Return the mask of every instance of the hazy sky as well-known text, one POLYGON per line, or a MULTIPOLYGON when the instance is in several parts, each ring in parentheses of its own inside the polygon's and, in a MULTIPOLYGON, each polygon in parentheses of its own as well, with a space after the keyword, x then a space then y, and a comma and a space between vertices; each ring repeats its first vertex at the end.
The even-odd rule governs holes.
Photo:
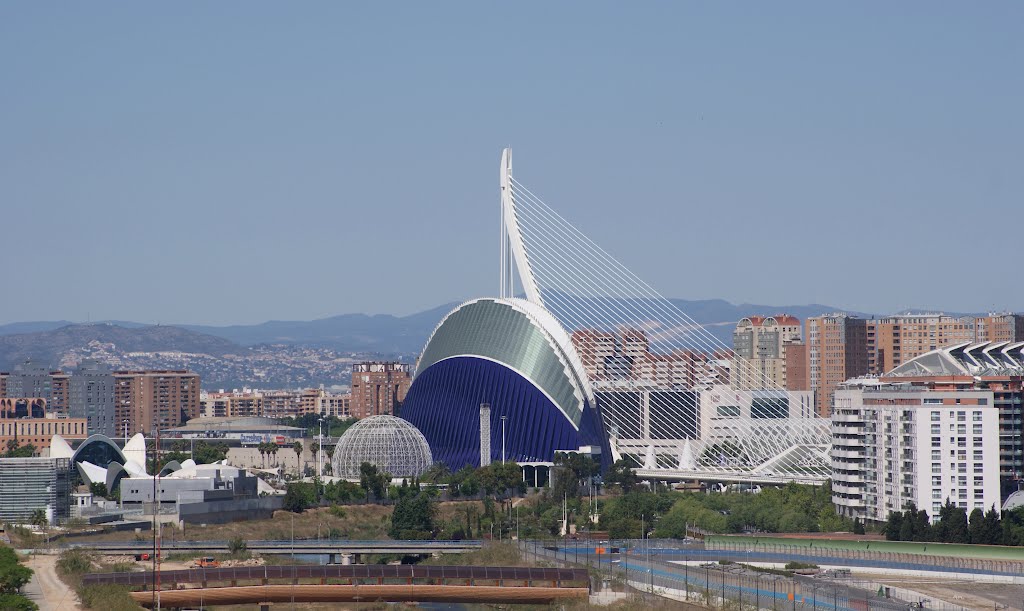
POLYGON ((402 314, 497 291, 498 165, 501 147, 513 145, 516 177, 667 296, 775 304, 816 302, 876 313, 917 306, 962 311, 1024 308, 1020 230, 1024 213, 1024 3, 624 3, 570 2, 364 3, 4 3, 0 7, 0 250, 4 273, 0 321, 125 319, 149 322, 221 323, 313 318, 351 312, 402 314))

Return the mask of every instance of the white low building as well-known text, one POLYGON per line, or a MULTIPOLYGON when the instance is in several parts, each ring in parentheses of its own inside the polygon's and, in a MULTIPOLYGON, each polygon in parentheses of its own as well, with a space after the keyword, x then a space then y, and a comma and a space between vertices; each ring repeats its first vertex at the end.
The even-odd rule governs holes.
POLYGON ((967 511, 1000 506, 999 417, 992 390, 937 389, 883 379, 852 379, 835 391, 832 421, 832 499, 840 515, 878 522, 887 520, 891 512, 904 510, 909 503, 926 511, 934 521, 946 499, 967 511))

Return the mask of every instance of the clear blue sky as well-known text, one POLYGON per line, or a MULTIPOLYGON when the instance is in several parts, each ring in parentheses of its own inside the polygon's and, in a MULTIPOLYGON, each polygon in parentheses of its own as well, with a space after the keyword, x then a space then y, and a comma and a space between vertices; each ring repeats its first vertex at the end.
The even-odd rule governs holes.
POLYGON ((497 291, 497 170, 501 146, 513 145, 517 177, 667 296, 774 304, 819 303, 882 313, 912 306, 952 310, 1024 309, 1020 229, 1024 220, 1024 4, 1018 2, 958 3, 492 3, 6 3, 0 5, 0 223, 4 277, 0 321, 111 319, 219 324, 314 318, 349 312, 405 313, 497 291))

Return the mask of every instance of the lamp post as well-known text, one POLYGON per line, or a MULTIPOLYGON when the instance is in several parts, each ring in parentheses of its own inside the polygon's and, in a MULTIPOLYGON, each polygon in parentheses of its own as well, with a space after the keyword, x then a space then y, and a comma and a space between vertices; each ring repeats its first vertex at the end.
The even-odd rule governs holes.
POLYGON ((323 438, 323 432, 322 430, 324 421, 322 417, 318 419, 319 427, 319 440, 318 438, 319 450, 317 453, 318 471, 318 476, 322 481, 323 474, 322 470, 323 462, 323 453, 324 449, 323 438))
POLYGON ((500 417, 502 425, 502 462, 504 463, 506 460, 506 455, 505 450, 506 444, 505 429, 506 417, 507 416, 503 415, 500 417))

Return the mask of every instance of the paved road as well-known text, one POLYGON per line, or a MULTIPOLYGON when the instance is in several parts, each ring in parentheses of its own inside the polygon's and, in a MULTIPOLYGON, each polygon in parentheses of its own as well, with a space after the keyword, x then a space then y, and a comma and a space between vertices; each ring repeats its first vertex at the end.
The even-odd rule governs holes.
POLYGON ((55 566, 58 557, 53 555, 33 555, 25 565, 34 570, 33 578, 23 589, 23 593, 39 606, 40 611, 52 611, 75 610, 81 609, 76 595, 69 587, 60 580, 56 573, 55 566))

